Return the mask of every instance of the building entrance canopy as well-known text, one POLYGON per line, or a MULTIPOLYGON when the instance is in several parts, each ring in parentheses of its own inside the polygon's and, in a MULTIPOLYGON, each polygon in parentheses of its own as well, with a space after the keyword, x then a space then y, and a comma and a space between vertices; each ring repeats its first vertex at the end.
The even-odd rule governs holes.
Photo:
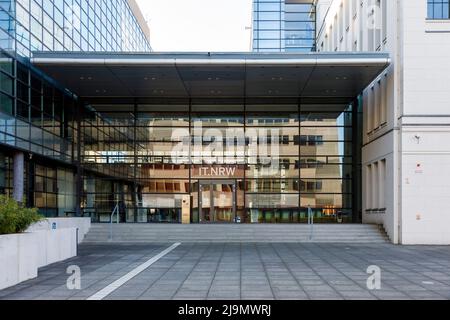
POLYGON ((307 221, 309 207, 313 208, 316 221, 334 222, 345 213, 344 222, 358 221, 358 189, 360 158, 358 150, 360 132, 358 109, 353 107, 356 98, 389 64, 389 55, 381 53, 312 54, 200 54, 159 54, 35 53, 31 63, 80 97, 88 110, 79 118, 82 141, 80 156, 85 172, 85 199, 83 210, 94 215, 96 221, 109 221, 111 213, 118 200, 127 204, 120 214, 124 222, 180 222, 183 204, 190 202, 191 223, 240 223, 275 222, 294 223, 307 221))
POLYGON ((349 103, 391 63, 387 53, 318 53, 302 54, 220 53, 160 53, 138 54, 72 53, 47 53, 39 52, 33 54, 32 63, 80 97, 85 98, 257 98, 313 98, 319 101, 331 101, 343 103, 349 103))

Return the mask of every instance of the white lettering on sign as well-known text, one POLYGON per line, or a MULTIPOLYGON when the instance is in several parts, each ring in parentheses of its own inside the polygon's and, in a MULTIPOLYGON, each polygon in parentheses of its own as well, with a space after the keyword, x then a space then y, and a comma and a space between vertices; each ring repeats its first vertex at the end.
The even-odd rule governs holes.
POLYGON ((203 168, 199 168, 199 176, 207 177, 214 176, 223 176, 221 177, 235 176, 236 172, 236 168, 234 167, 223 167, 213 168, 209 168, 201 167, 203 168))

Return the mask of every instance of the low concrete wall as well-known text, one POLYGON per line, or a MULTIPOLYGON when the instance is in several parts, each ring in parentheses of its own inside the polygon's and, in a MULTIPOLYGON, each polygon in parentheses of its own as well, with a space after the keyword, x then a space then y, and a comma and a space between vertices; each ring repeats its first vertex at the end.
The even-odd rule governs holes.
POLYGON ((39 268, 61 261, 68 259, 77 255, 77 229, 73 228, 65 229, 37 231, 30 233, 7 235, 0 235, 0 290, 10 287, 27 280, 37 277, 39 268))
POLYGON ((35 236, 35 241, 38 243, 39 249, 37 257, 37 264, 38 268, 42 267, 71 258, 77 255, 77 229, 73 228, 66 228, 66 229, 39 231, 30 234, 35 236))
POLYGON ((91 227, 91 218, 49 218, 30 227, 26 232, 32 232, 46 230, 50 230, 54 229, 56 230, 70 228, 74 228, 78 229, 78 243, 81 243, 84 239, 86 235, 89 231, 91 227))
POLYGON ((32 279, 37 277, 39 268, 58 262, 66 260, 77 255, 77 245, 82 242, 90 227, 90 218, 56 218, 45 220, 32 226, 24 234, 0 235, 0 290, 10 287, 27 280, 32 279))
POLYGON ((18 235, 0 235, 0 290, 30 279, 37 277, 38 271, 38 261, 37 257, 39 248, 36 235, 30 234, 24 234, 18 235))

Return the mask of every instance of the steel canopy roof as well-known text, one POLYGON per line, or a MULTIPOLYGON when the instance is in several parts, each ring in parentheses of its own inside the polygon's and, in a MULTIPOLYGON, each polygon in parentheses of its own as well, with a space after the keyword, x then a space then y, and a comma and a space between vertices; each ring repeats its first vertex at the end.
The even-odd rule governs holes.
POLYGON ((275 54, 253 53, 113 53, 71 53, 35 52, 30 62, 81 98, 259 98, 287 98, 299 97, 337 99, 350 102, 380 74, 390 63, 389 55, 385 53, 317 53, 301 54, 283 53, 275 54))

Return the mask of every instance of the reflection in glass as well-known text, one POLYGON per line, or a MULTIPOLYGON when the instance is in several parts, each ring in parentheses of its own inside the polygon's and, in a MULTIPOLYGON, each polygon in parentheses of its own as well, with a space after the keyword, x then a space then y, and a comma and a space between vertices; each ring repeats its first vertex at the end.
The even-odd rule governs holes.
MULTIPOLYGON (((130 186, 127 192, 131 195, 127 209, 127 221, 134 219, 139 222, 178 222, 182 196, 190 195, 192 207, 191 214, 193 223, 203 222, 208 223, 305 223, 305 208, 311 205, 320 221, 333 222, 338 212, 352 212, 352 199, 353 159, 352 154, 353 134, 351 116, 342 106, 329 106, 267 105, 254 104, 246 106, 247 113, 236 108, 227 113, 212 113, 199 104, 191 114, 173 112, 159 113, 146 106, 148 111, 140 113, 135 128, 133 112, 128 113, 128 117, 104 109, 102 113, 107 114, 111 125, 99 115, 83 123, 82 133, 86 143, 83 152, 84 165, 93 171, 126 180, 120 183, 130 186)), ((111 192, 96 190, 96 185, 86 196, 97 211, 101 208, 111 211, 114 205, 111 192)), ((215 105, 215 109, 227 110, 227 106, 215 105)))

